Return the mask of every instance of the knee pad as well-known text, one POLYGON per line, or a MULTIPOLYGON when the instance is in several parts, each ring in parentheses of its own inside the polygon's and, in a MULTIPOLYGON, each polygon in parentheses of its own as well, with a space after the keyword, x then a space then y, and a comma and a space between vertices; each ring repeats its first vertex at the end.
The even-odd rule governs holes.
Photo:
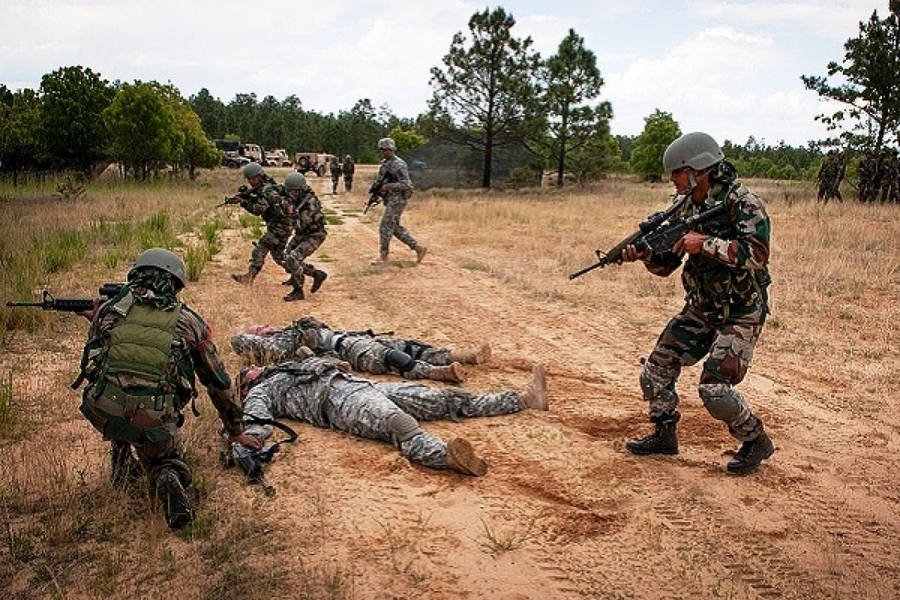
POLYGON ((744 411, 746 404, 741 395, 734 391, 730 385, 725 383, 701 383, 698 388, 699 394, 709 414, 719 420, 731 423, 737 421, 744 411))
POLYGON ((417 421, 407 413, 400 412, 389 417, 387 424, 393 438, 398 445, 414 437, 422 432, 417 421))
POLYGON ((411 370, 415 365, 415 360, 407 354, 398 350, 391 349, 387 351, 385 358, 385 362, 388 367, 395 368, 402 373, 411 370))

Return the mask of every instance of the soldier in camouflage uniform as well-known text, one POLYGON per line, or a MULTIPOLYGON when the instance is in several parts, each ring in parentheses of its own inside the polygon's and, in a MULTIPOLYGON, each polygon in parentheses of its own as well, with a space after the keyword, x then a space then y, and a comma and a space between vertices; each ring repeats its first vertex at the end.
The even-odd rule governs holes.
POLYGON ((881 166, 881 184, 880 203, 895 202, 898 191, 897 188, 898 173, 900 173, 900 166, 898 163, 897 153, 894 149, 884 148, 881 153, 882 157, 880 162, 881 166))
POLYGON ((724 202, 730 209, 731 219, 725 223, 705 223, 696 231, 687 232, 671 251, 658 252, 648 249, 638 252, 634 246, 627 246, 622 255, 624 261, 642 260, 649 271, 657 276, 668 276, 678 268, 687 254, 682 279, 686 293, 686 303, 682 311, 670 321, 644 365, 640 378, 644 398, 649 404, 651 421, 657 426, 654 434, 627 442, 627 449, 636 454, 678 454, 676 424, 680 418, 675 383, 683 366, 694 364, 706 356, 698 392, 710 415, 726 424, 731 434, 744 443, 727 466, 730 472, 745 473, 753 470, 774 452, 774 447, 759 418, 752 411, 745 398, 734 388, 745 376, 768 311, 767 300, 770 223, 763 200, 736 181, 734 167, 726 161, 717 143, 708 134, 696 132, 683 135, 669 145, 663 156, 663 165, 680 195, 691 194, 681 211, 685 218, 724 202))
POLYGON ((817 175, 818 187, 817 200, 827 204, 828 200, 832 198, 842 199, 839 188, 840 183, 844 176, 844 166, 841 154, 834 150, 830 150, 826 155, 820 168, 817 175))
POLYGON ((294 290, 282 298, 286 301, 304 300, 303 284, 305 275, 311 276, 313 280, 310 291, 315 294, 327 277, 327 273, 315 267, 305 260, 322 245, 327 236, 322 206, 315 193, 307 183, 303 173, 291 173, 285 178, 284 187, 290 199, 294 221, 294 232, 286 248, 285 268, 292 273, 292 277, 283 283, 293 285, 294 290))
POLYGON ((381 264, 387 262, 391 237, 396 237, 416 253, 416 262, 420 264, 428 249, 417 242, 410 232, 400 224, 400 219, 412 194, 412 184, 405 161, 396 156, 396 144, 392 138, 381 138, 378 143, 378 151, 382 158, 381 164, 376 180, 368 192, 382 196, 385 209, 379 226, 380 246, 379 258, 371 264, 381 264))
POLYGON ((228 203, 236 203, 252 214, 262 217, 266 224, 266 232, 252 250, 247 273, 231 275, 232 279, 244 285, 249 285, 262 269, 267 254, 271 253, 273 261, 292 275, 291 270, 286 266, 284 253, 294 222, 291 206, 282 190, 272 178, 267 175, 258 163, 251 163, 244 167, 243 173, 251 187, 245 192, 233 197, 228 203))
MULTIPOLYGON (((526 409, 547 410, 545 373, 541 365, 535 366, 532 380, 522 392, 514 391, 476 395, 459 388, 436 389, 413 383, 378 383, 353 376, 343 371, 348 367, 330 358, 310 357, 300 361, 287 362, 270 368, 249 367, 240 372, 239 383, 247 418, 272 419, 286 417, 304 421, 316 426, 335 429, 363 437, 392 443, 411 461, 436 469, 451 469, 467 475, 482 476, 487 472, 487 466, 465 439, 455 438, 447 442, 421 429, 418 421, 442 419, 448 417, 457 421, 467 417, 510 414, 526 409)), ((261 443, 271 434, 272 426, 248 424, 246 433, 261 443)))
POLYGON ((342 175, 342 168, 337 157, 335 156, 330 159, 329 167, 332 184, 332 193, 333 195, 337 194, 337 190, 338 184, 342 175))
POLYGON ((353 178, 355 171, 355 167, 353 159, 351 155, 347 154, 344 159, 342 165, 342 170, 344 185, 347 192, 351 192, 353 178))
POLYGON ((458 383, 464 380, 466 373, 459 363, 482 364, 490 358, 490 345, 484 344, 475 351, 460 351, 433 347, 424 342, 408 339, 377 337, 371 332, 334 330, 312 317, 305 317, 280 330, 257 324, 231 338, 232 348, 250 364, 269 365, 296 359, 301 348, 309 348, 317 354, 335 356, 350 363, 357 370, 375 374, 396 373, 408 379, 428 379, 458 383))
POLYGON ((243 434, 242 411, 232 392, 230 379, 211 339, 211 331, 200 316, 175 298, 185 281, 184 265, 178 256, 166 250, 155 248, 141 253, 127 277, 127 283, 118 295, 85 316, 92 320, 81 364, 81 374, 73 385, 76 389, 86 380, 81 411, 96 429, 112 442, 112 483, 117 486, 129 483, 145 472, 149 475, 151 491, 162 503, 167 523, 172 529, 181 527, 193 520, 194 510, 185 492, 191 481, 191 473, 184 459, 179 429, 184 420, 182 410, 196 395, 195 374, 205 387, 231 440, 258 448, 256 442, 243 434), (136 449, 140 464, 132 456, 131 445, 136 449))

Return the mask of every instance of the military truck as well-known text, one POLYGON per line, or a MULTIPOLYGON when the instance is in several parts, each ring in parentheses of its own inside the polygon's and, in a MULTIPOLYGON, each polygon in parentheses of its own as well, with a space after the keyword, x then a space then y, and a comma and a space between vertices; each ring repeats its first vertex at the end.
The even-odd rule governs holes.
POLYGON ((293 164, 285 149, 282 148, 278 148, 266 153, 266 166, 281 167, 291 167, 293 164))
POLYGON ((323 153, 296 153, 295 158, 295 163, 298 172, 305 174, 310 171, 314 172, 317 176, 321 177, 325 175, 328 170, 328 163, 334 155, 323 153))

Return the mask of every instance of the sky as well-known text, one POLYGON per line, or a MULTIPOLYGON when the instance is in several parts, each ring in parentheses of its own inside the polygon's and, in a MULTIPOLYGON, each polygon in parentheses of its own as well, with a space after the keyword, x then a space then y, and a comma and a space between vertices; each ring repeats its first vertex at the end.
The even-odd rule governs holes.
POLYGON ((456 0, 391 0, 387 3, 334 0, 303 2, 172 0, 141 2, 130 0, 0 0, 4 16, 0 23, 0 81, 10 89, 39 88, 41 76, 63 66, 82 65, 100 73, 106 80, 173 82, 186 98, 204 87, 227 104, 237 93, 256 93, 260 100, 269 94, 280 100, 295 93, 306 109, 326 113, 350 109, 359 98, 370 98, 375 106, 386 104, 400 117, 414 117, 424 111, 431 95, 430 68, 440 64, 456 31, 466 33, 471 14, 500 5, 515 17, 514 36, 532 38, 535 49, 545 57, 552 55, 571 27, 595 54, 605 83, 599 99, 611 102, 614 115, 610 124, 613 134, 638 135, 655 108, 671 113, 684 132, 701 130, 742 145, 750 135, 771 145, 784 141, 797 147, 828 135, 814 117, 830 107, 802 85, 800 75, 826 75, 828 61, 842 61, 844 41, 859 34, 859 21, 867 21, 875 8, 884 19, 888 2, 854 0, 692 0, 642 1, 522 0, 485 4, 456 0))

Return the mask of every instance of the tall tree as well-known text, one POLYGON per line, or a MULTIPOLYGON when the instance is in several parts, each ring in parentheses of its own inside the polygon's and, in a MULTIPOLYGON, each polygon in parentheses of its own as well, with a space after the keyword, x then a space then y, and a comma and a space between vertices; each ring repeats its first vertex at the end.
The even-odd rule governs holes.
POLYGON ((430 83, 434 89, 429 105, 441 136, 452 142, 465 145, 483 153, 482 170, 482 187, 490 188, 494 148, 502 145, 523 141, 534 128, 538 112, 532 80, 540 58, 531 48, 531 37, 520 40, 511 35, 516 20, 502 8, 474 13, 468 23, 471 42, 460 32, 454 34, 448 54, 443 57, 444 68, 432 67, 430 83))
POLYGON ((644 179, 658 181, 663 173, 662 162, 662 156, 667 146, 681 135, 680 127, 670 113, 656 109, 653 113, 645 118, 645 126, 643 131, 634 141, 629 163, 632 170, 641 175, 644 179))
MULTIPOLYGON (((877 10, 873 12, 868 22, 859 22, 859 35, 844 43, 845 54, 842 63, 828 62, 828 76, 800 76, 807 89, 815 91, 821 96, 835 101, 843 106, 831 114, 820 114, 815 118, 825 123, 830 131, 839 131, 843 142, 878 151, 892 137, 895 142, 900 138, 900 1, 890 0, 890 15, 885 19, 879 19, 877 10), (831 84, 828 77, 840 76, 840 82, 831 84)), ((827 140, 827 144, 837 144, 838 140, 827 140)))
POLYGON ((51 158, 54 165, 63 168, 75 168, 89 174, 94 164, 106 156, 107 131, 101 114, 109 105, 116 92, 108 83, 89 68, 78 66, 68 66, 44 75, 40 87, 43 148, 51 158))
POLYGON ((217 98, 213 97, 207 88, 201 88, 198 93, 190 97, 190 103, 194 111, 200 119, 203 130, 212 138, 216 139, 221 138, 228 133, 225 121, 225 106, 223 102, 217 98))
MULTIPOLYGON (((602 102, 593 107, 585 104, 599 96, 604 82, 597 66, 595 54, 584 46, 584 39, 571 29, 561 42, 556 53, 541 64, 537 76, 540 88, 539 102, 547 121, 548 128, 546 134, 532 139, 530 144, 555 167, 557 174, 557 186, 563 186, 567 154, 578 150, 590 140, 602 139, 604 131, 608 133, 608 122, 612 115, 610 102, 602 102)), ((595 150, 604 146, 594 143, 595 150)))
MULTIPOLYGON (((7 96, 0 91, 0 170, 13 173, 13 186, 18 185, 18 175, 22 170, 38 168, 40 141, 40 100, 32 89, 23 89, 7 96)), ((3 91, 7 91, 4 85, 3 91)))

